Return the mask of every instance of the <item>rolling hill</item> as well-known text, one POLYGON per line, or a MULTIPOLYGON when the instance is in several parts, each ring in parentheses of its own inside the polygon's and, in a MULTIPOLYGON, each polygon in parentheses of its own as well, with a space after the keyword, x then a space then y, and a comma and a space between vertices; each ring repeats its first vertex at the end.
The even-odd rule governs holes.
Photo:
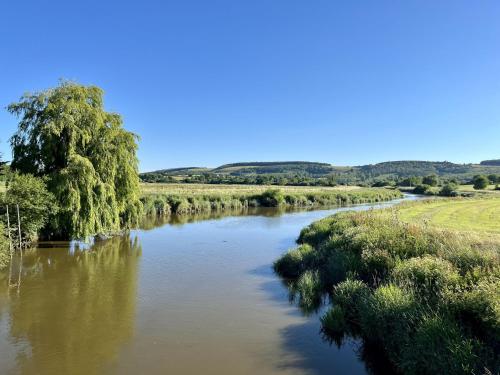
POLYGON ((348 167, 331 165, 326 163, 299 161, 283 161, 281 162, 249 162, 226 164, 215 168, 193 167, 166 169, 141 174, 141 180, 148 182, 159 182, 180 181, 183 177, 194 176, 206 176, 224 178, 234 178, 266 176, 284 177, 299 176, 315 179, 333 177, 340 183, 350 183, 379 180, 395 180, 412 176, 425 176, 434 174, 444 178, 454 178, 463 182, 471 179, 476 174, 500 174, 500 166, 494 161, 486 161, 479 164, 458 164, 445 161, 441 162, 425 161, 393 161, 374 164, 348 167))

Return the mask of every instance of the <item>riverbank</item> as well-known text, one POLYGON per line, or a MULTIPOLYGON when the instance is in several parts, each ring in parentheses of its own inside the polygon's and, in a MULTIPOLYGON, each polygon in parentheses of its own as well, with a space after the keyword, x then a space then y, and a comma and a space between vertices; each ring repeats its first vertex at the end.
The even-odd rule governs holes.
POLYGON ((142 184, 143 195, 141 199, 143 206, 143 211, 145 215, 183 214, 245 208, 246 207, 277 207, 281 206, 300 207, 313 207, 333 205, 344 206, 350 204, 382 202, 400 198, 404 195, 399 190, 380 188, 339 187, 318 187, 234 185, 184 184, 142 184))
POLYGON ((288 280, 291 293, 303 310, 312 311, 321 304, 324 295, 329 294, 332 306, 321 320, 324 332, 338 342, 349 336, 359 337, 382 348, 393 365, 404 374, 431 374, 438 373, 457 374, 484 373, 486 368, 494 374, 500 369, 498 341, 500 337, 500 241, 497 236, 486 235, 478 227, 496 228, 494 224, 487 226, 484 221, 493 223, 500 213, 500 198, 484 200, 452 199, 407 203, 395 208, 370 212, 353 212, 341 213, 316 222, 302 230, 298 241, 299 247, 285 254, 275 262, 275 271, 288 280), (486 215, 481 214, 484 209, 481 204, 490 208, 486 215), (469 224, 478 220, 479 227, 469 224), (461 218, 472 218, 470 222, 461 218))

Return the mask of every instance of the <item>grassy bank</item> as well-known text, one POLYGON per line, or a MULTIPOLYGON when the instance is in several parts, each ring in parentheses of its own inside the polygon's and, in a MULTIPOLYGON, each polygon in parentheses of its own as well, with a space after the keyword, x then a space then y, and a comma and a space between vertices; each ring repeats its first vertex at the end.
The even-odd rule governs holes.
POLYGON ((291 293, 305 311, 315 309, 321 302, 324 295, 329 295, 332 307, 322 318, 324 332, 339 342, 347 335, 363 337, 365 341, 383 348, 388 358, 399 371, 406 374, 464 374, 497 373, 500 368, 500 260, 500 242, 497 236, 487 236, 469 221, 459 218, 479 216, 483 223, 493 220, 481 214, 486 207, 497 207, 499 200, 443 200, 439 202, 420 202, 380 211, 342 213, 314 223, 302 231, 299 238, 299 247, 283 255, 275 264, 275 271, 288 280, 291 293), (458 214, 461 229, 467 229, 467 232, 447 230, 441 227, 453 228, 456 221, 454 212, 458 214), (434 213, 426 223, 422 225, 422 217, 434 213))
POLYGON ((249 207, 267 207, 290 206, 299 207, 354 204, 385 201, 402 197, 400 191, 381 188, 337 187, 298 187, 292 186, 282 187, 270 186, 228 185, 182 184, 142 184, 143 195, 141 199, 145 214, 164 214, 173 213, 180 214, 244 208, 249 207))

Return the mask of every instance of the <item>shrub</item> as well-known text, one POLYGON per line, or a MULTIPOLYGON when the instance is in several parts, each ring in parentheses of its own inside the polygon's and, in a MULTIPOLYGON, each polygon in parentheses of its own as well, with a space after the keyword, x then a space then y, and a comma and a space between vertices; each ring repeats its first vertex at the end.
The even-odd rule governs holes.
POLYGON ((471 335, 481 338, 484 341, 493 345, 497 341, 500 336, 500 278, 496 277, 487 277, 480 281, 473 287, 461 293, 453 294, 450 300, 450 308, 454 315, 465 329, 469 331, 471 335))
POLYGON ((459 283, 460 276, 451 263, 445 260, 434 256, 426 255, 427 256, 409 259, 401 262, 394 268, 392 275, 394 280, 397 285, 417 290, 417 296, 424 299, 434 299, 440 297, 445 291, 454 287, 459 283))
POLYGON ((430 192, 430 185, 422 184, 415 186, 414 190, 413 188, 413 193, 416 194, 426 194, 430 192))
POLYGON ((445 184, 441 189, 439 192, 439 195, 442 196, 450 197, 454 197, 458 196, 458 192, 456 190, 456 186, 453 184, 445 184))
POLYGON ((359 280, 346 279, 347 280, 335 286, 333 290, 332 299, 333 304, 342 308, 345 313, 346 319, 352 322, 358 322, 360 313, 360 309, 366 302, 366 300, 370 294, 370 290, 366 284, 359 280))
POLYGON ((410 342, 403 350, 399 366, 405 374, 425 375, 444 374, 467 374, 482 373, 482 364, 476 353, 479 352, 481 345, 478 341, 466 338, 461 332, 455 323, 445 318, 438 316, 424 318, 418 326, 410 342))
POLYGON ((277 260, 274 263, 274 270, 281 276, 287 278, 297 278, 304 272, 313 265, 316 257, 315 251, 309 244, 303 244, 297 248, 289 251, 277 260))
POLYGON ((473 188, 477 190, 482 190, 487 188, 489 184, 489 181, 487 177, 483 175, 478 175, 473 177, 473 188))
MULTIPOLYGON (((25 240, 30 241, 35 240, 48 223, 51 218, 57 213, 58 209, 56 202, 53 195, 47 191, 46 185, 43 179, 35 177, 29 174, 22 175, 14 174, 9 184, 2 205, 8 205, 10 209, 9 213, 11 225, 17 222, 17 213, 15 209, 16 205, 19 205, 22 235, 25 240)), ((13 235, 17 235, 17 231, 12 231, 13 235)))
POLYGON ((365 335, 371 340, 380 342, 388 353, 391 358, 395 361, 399 358, 400 350, 409 343, 412 329, 419 317, 420 313, 418 306, 412 293, 393 284, 389 284, 380 287, 375 290, 370 298, 367 298, 365 303, 359 308, 360 312, 361 327, 365 335))
POLYGON ((284 204, 285 203, 285 199, 283 194, 281 190, 275 189, 277 190, 268 190, 261 194, 258 198, 259 201, 262 206, 267 207, 277 207, 284 204))
POLYGON ((422 180, 423 185, 436 186, 438 185, 438 177, 435 175, 427 175, 429 176, 425 176, 422 180))

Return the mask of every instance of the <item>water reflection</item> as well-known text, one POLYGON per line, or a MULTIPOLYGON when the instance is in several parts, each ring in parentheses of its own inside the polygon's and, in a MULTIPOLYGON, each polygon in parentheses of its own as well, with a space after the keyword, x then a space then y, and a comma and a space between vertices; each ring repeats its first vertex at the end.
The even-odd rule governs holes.
MULTIPOLYGON (((248 207, 240 209, 202 212, 180 215, 175 214, 160 216, 153 215, 144 217, 139 226, 141 230, 151 230, 163 226, 167 224, 172 225, 183 225, 205 220, 219 220, 227 217, 248 216, 257 216, 273 218, 274 217, 279 217, 287 213, 304 212, 318 210, 318 207, 293 207, 287 206, 285 207, 248 207)), ((321 210, 328 210, 329 207, 322 207, 321 210)))
MULTIPOLYGON (((57 243, 45 243, 38 249, 24 251, 22 258, 18 255, 13 263, 14 279, 21 281, 7 288, 8 278, 3 274, 1 299, 9 301, 3 314, 9 319, 2 319, 2 324, 8 323, 8 332, 11 349, 14 349, 16 373, 29 374, 93 374, 102 373, 105 366, 111 366, 119 348, 133 336, 134 328, 138 265, 141 252, 141 247, 137 239, 126 235, 102 241, 96 241, 89 250, 76 245, 57 243)), ((0 353, 0 363, 13 358, 5 358, 0 353)))
MULTIPOLYGON (((331 213, 346 209, 368 209, 374 205, 311 212, 307 209, 250 209, 177 216, 151 217, 144 220, 141 230, 106 240, 98 240, 91 244, 50 242, 15 258, 10 272, 0 272, 0 374, 165 374, 194 374, 207 372, 221 374, 325 374, 334 371, 338 374, 365 374, 374 368, 367 353, 357 340, 340 341, 338 349, 325 343, 321 337, 319 317, 307 311, 300 312, 287 302, 288 289, 272 272, 272 262, 288 248, 294 246, 294 240, 304 226, 331 213)), ((321 309, 321 303, 310 311, 321 309)))

